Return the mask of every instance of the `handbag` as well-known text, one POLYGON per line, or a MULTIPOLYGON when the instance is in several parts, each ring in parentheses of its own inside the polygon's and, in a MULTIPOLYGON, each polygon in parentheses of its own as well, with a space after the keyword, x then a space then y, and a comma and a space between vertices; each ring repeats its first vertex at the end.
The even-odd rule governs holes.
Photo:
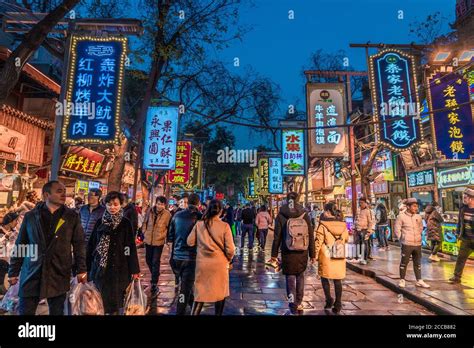
MULTIPOLYGON (((217 242, 214 238, 210 232, 207 228, 203 220, 203 224, 205 229, 215 244, 220 248, 224 255, 225 256, 226 256, 225 252, 224 247, 223 247, 218 243, 217 242)), ((233 268, 233 258, 230 262, 229 260, 229 268, 228 266, 229 273, 233 268)))

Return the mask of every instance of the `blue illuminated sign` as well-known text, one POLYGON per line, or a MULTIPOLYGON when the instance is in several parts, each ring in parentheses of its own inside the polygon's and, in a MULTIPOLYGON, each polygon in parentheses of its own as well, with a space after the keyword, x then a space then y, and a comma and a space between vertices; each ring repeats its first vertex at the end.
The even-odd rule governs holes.
POLYGON ((393 150, 398 151, 403 151, 410 148, 422 140, 422 129, 420 120, 413 117, 418 115, 419 105, 414 57, 398 50, 392 49, 388 49, 370 57, 370 67, 371 75, 370 82, 373 93, 374 109, 374 120, 382 122, 376 126, 379 141, 393 150))
POLYGON ((112 144, 118 142, 120 126, 121 100, 123 86, 124 66, 126 57, 127 39, 119 37, 97 38, 92 37, 72 36, 71 41, 69 66, 64 106, 58 103, 56 112, 63 112, 65 117, 62 135, 63 142, 72 144, 85 143, 112 144))
POLYGON ((144 155, 143 166, 144 169, 163 170, 170 170, 175 169, 176 165, 177 135, 178 137, 178 108, 174 107, 151 107, 148 109, 145 130, 144 155))
POLYGON ((269 172, 269 193, 274 194, 283 194, 283 185, 282 166, 282 162, 281 158, 273 157, 269 157, 269 164, 268 168, 269 172))

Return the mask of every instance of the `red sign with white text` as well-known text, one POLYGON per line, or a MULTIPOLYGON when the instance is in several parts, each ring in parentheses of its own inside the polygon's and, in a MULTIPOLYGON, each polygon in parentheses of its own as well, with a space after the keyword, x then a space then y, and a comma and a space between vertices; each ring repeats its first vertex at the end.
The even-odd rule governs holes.
POLYGON ((190 179, 190 172, 191 156, 192 146, 190 141, 178 141, 177 145, 176 156, 176 168, 167 172, 166 179, 167 183, 172 184, 187 184, 190 179))

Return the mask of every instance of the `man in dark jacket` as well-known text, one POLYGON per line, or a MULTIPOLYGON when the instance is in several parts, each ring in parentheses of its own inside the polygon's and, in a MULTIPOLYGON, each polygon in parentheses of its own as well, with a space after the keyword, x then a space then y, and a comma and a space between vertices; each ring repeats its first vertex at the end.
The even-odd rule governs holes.
MULTIPOLYGON (((136 207, 134 203, 129 201, 129 202, 124 204, 123 211, 123 216, 128 219, 131 223, 134 237, 136 236, 138 229, 138 213, 136 209, 136 207)), ((124 202, 127 202, 128 199, 126 195, 124 195, 124 202)))
POLYGON ((62 315, 64 311, 64 306, 66 295, 70 288, 70 280, 72 269, 72 261, 74 257, 78 281, 85 283, 87 279, 86 272, 84 234, 78 214, 64 205, 66 197, 66 188, 59 181, 49 181, 42 190, 45 201, 26 214, 17 239, 14 252, 11 259, 9 271, 9 282, 13 285, 17 283, 20 275, 19 298, 20 296, 19 309, 20 315, 35 315, 40 299, 47 298, 50 315, 62 315))
POLYGON ((278 253, 281 251, 281 265, 283 274, 286 276, 286 286, 290 310, 292 314, 300 313, 304 310, 302 304, 304 293, 304 273, 307 267, 308 257, 311 259, 311 263, 315 263, 315 247, 314 230, 310 219, 303 206, 297 203, 298 193, 292 192, 287 195, 287 203, 282 206, 275 221, 274 238, 272 248, 270 264, 277 262, 278 253), (289 250, 286 244, 287 228, 288 219, 301 217, 302 215, 307 224, 309 237, 308 249, 304 250, 289 250))
POLYGON ((189 247, 187 243, 187 239, 197 221, 201 219, 202 215, 197 208, 200 200, 198 194, 191 194, 188 198, 188 207, 176 213, 172 219, 167 238, 168 242, 173 243, 172 248, 172 253, 170 263, 179 285, 179 292, 177 298, 177 306, 176 315, 185 315, 187 304, 191 306, 193 302, 192 289, 194 284, 196 263, 196 247, 189 247))
POLYGON ((79 213, 81 221, 82 226, 84 231, 86 246, 91 234, 97 221, 102 218, 105 210, 104 206, 100 205, 100 201, 102 194, 102 190, 93 188, 89 190, 88 197, 88 204, 81 207, 79 213))
POLYGON ((469 188, 464 191, 463 200, 463 204, 460 209, 458 219, 458 223, 457 227, 458 237, 461 241, 461 245, 459 251, 456 263, 453 277, 449 279, 450 282, 455 284, 461 282, 461 278, 465 264, 469 256, 474 250, 474 189, 469 188))
POLYGON ((248 249, 251 251, 253 249, 254 235, 254 224, 256 215, 253 208, 249 205, 251 204, 246 204, 246 206, 243 210, 241 215, 242 217, 242 224, 241 245, 241 249, 245 248, 244 247, 245 237, 247 233, 249 237, 248 245, 248 249))

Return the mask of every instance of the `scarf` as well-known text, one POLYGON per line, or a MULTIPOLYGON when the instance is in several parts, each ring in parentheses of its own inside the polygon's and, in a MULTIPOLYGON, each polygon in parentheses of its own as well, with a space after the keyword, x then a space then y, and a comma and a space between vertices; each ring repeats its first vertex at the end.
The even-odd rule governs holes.
MULTIPOLYGON (((98 244, 96 249, 99 256, 99 266, 102 268, 106 268, 108 259, 108 254, 110 243, 110 233, 104 233, 101 237, 98 244)), ((102 223, 107 226, 112 230, 115 230, 122 220, 123 216, 123 208, 118 213, 114 214, 110 214, 106 209, 102 218, 102 223)))

